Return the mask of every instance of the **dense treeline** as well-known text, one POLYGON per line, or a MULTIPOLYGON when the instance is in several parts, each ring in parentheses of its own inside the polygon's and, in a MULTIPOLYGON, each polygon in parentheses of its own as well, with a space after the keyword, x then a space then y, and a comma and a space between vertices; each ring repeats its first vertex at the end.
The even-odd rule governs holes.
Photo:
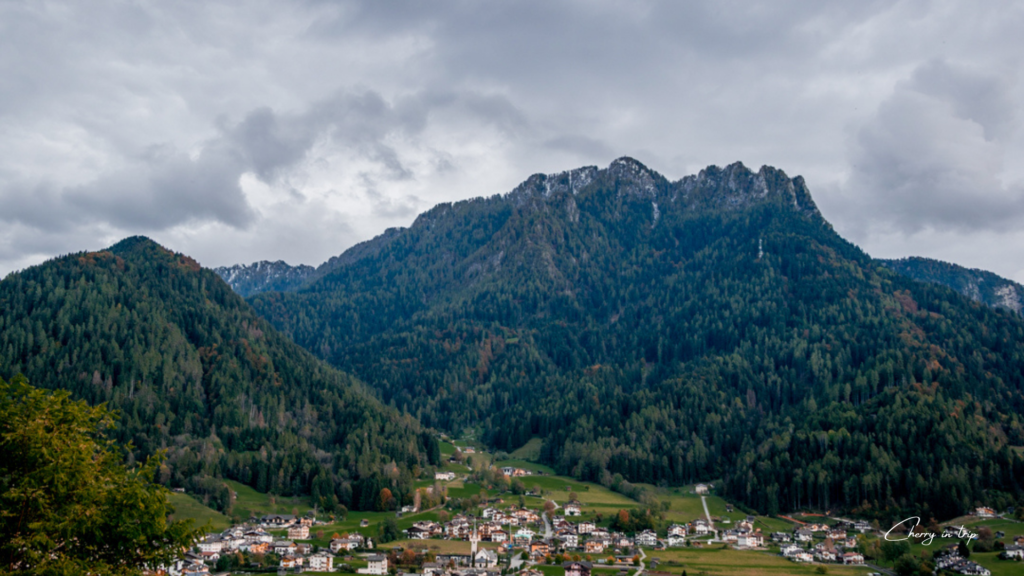
POLYGON ((416 415, 424 425, 456 431, 479 425, 491 446, 509 451, 537 435, 546 439, 542 457, 563 472, 609 484, 617 473, 633 481, 679 483, 723 477, 729 494, 766 513, 808 507, 886 515, 911 510, 947 517, 982 501, 998 506, 1021 498, 1024 469, 1018 448, 1024 445, 1024 323, 1014 315, 985 308, 944 288, 916 283, 892 273, 837 235, 818 213, 802 181, 766 167, 756 174, 737 164, 672 183, 626 159, 605 170, 583 169, 550 177, 534 176, 510 195, 442 205, 422 215, 411 228, 359 247, 361 254, 297 293, 255 296, 254 307, 300 344, 378 387, 384 399, 416 415))
POLYGON ((121 444, 133 443, 129 459, 140 460, 166 448, 169 456, 159 475, 159 481, 208 495, 221 510, 231 506, 228 490, 213 478, 233 478, 263 491, 285 495, 314 493, 322 507, 360 507, 353 499, 353 487, 369 478, 384 480, 399 497, 412 498, 412 471, 439 462, 436 440, 409 417, 380 405, 356 379, 322 363, 268 325, 214 273, 143 238, 129 238, 106 251, 69 255, 6 277, 0 286, 0 377, 23 373, 39 386, 64 389, 94 405, 104 403, 119 412, 118 428, 111 433, 121 444))

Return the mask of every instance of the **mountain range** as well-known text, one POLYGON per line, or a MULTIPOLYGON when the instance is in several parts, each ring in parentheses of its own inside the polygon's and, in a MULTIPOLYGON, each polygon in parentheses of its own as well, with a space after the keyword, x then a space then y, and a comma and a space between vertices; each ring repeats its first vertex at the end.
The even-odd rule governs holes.
POLYGON ((438 462, 437 441, 411 418, 381 404, 361 381, 320 361, 275 330, 213 272, 202 268, 191 258, 170 251, 145 238, 132 237, 102 251, 68 255, 8 276, 0 284, 0 369, 5 379, 22 372, 35 386, 66 389, 92 404, 105 403, 120 413, 112 437, 127 447, 130 460, 138 460, 164 449, 169 455, 160 481, 200 494, 221 511, 230 512, 231 496, 223 483, 211 480, 225 476, 276 494, 313 494, 327 511, 342 506, 372 509, 382 478, 396 479, 391 488, 398 497, 411 496, 412 468, 438 462))
POLYGON ((837 235, 818 210, 803 179, 766 166, 755 172, 738 163, 671 182, 633 159, 622 158, 604 169, 588 167, 551 175, 534 175, 508 194, 438 205, 408 227, 361 244, 341 256, 342 263, 294 291, 257 294, 249 302, 278 328, 328 362, 373 383, 383 399, 416 416, 424 425, 452 432, 474 427, 494 448, 510 450, 537 436, 544 440, 541 457, 562 473, 614 485, 624 480, 674 484, 721 477, 729 495, 763 512, 810 507, 884 514, 916 511, 948 518, 981 501, 1011 503, 1021 495, 1024 333, 1021 317, 974 303, 950 290, 898 275, 837 235))
POLYGON ((415 468, 438 461, 432 430, 460 434, 470 429, 496 450, 512 450, 537 437, 543 440, 540 458, 560 472, 623 490, 629 481, 676 485, 719 478, 725 494, 762 514, 809 508, 887 517, 908 513, 949 519, 982 502, 997 508, 1024 503, 1024 321, 1018 313, 981 304, 946 287, 912 279, 907 267, 874 260, 838 235, 819 211, 804 180, 767 166, 755 172, 738 163, 670 181, 636 160, 622 157, 606 168, 586 167, 550 175, 536 174, 507 194, 437 205, 406 228, 392 229, 314 268, 274 263, 209 271, 144 239, 130 239, 106 251, 73 255, 12 275, 0 283, 0 369, 120 407, 129 422, 118 434, 146 451, 165 445, 188 454, 170 461, 176 478, 228 476, 278 493, 310 492, 327 504, 369 508, 385 484, 407 497, 415 468), (250 295, 246 302, 231 292, 222 276, 250 295), (142 403, 135 386, 145 386, 152 400, 142 403))

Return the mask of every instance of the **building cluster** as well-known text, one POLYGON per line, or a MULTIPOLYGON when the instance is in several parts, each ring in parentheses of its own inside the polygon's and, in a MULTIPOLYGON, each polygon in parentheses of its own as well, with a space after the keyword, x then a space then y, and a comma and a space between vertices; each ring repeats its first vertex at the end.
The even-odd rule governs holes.
MULTIPOLYGON (((372 540, 356 533, 346 537, 332 539, 330 548, 316 551, 311 544, 295 541, 310 539, 310 530, 315 522, 315 518, 286 515, 267 515, 242 525, 234 526, 222 532, 208 534, 176 562, 164 570, 171 576, 207 576, 222 556, 229 554, 246 553, 257 555, 273 553, 280 557, 279 567, 283 569, 302 569, 310 571, 329 572, 334 571, 336 555, 357 549, 373 547, 372 540), (287 539, 273 536, 268 530, 287 530, 287 539)), ((387 574, 386 558, 370 556, 367 569, 361 569, 359 573, 382 575, 387 574), (378 559, 383 558, 383 565, 378 559)))
POLYGON ((856 550, 858 543, 855 532, 863 533, 871 530, 870 524, 862 521, 848 521, 842 520, 833 525, 822 523, 811 523, 798 527, 792 532, 775 532, 770 535, 771 540, 780 545, 780 551, 783 556, 795 562, 840 563, 846 565, 862 565, 865 561, 863 555, 856 550))
POLYGON ((955 545, 950 548, 942 555, 937 555, 934 559, 936 572, 941 571, 950 571, 959 574, 977 576, 990 576, 991 572, 982 566, 965 558, 961 557, 955 545))
MULTIPOLYGON (((508 551, 525 551, 535 562, 557 554, 574 555, 610 555, 628 553, 637 547, 660 548, 684 546, 688 537, 704 536, 713 532, 707 520, 698 519, 688 524, 672 524, 666 538, 661 538, 652 530, 644 530, 631 536, 601 527, 591 520, 572 520, 581 515, 581 504, 577 501, 571 501, 562 507, 562 514, 551 517, 549 527, 538 512, 525 508, 500 509, 489 507, 484 509, 479 518, 460 514, 443 523, 426 520, 417 522, 403 531, 408 539, 425 540, 434 538, 491 542, 501 544, 508 551)), ((759 530, 753 529, 753 518, 749 518, 725 533, 725 539, 741 547, 763 546, 763 537, 759 530)), ((472 565, 471 559, 466 557, 467 564, 472 565)))

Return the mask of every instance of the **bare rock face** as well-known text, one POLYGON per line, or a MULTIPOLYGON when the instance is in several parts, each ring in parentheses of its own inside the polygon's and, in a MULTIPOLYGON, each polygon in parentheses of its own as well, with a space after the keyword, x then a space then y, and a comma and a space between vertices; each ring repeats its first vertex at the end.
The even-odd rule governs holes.
POLYGON ((235 292, 244 297, 263 292, 272 291, 287 291, 295 289, 306 281, 315 271, 314 267, 306 265, 292 266, 282 261, 261 261, 246 265, 235 265, 228 267, 218 267, 213 270, 228 283, 235 292))
POLYGON ((879 260, 883 265, 906 277, 919 281, 946 286, 975 301, 996 308, 1000 308, 1012 311, 1018 314, 1024 314, 1024 286, 988 271, 972 269, 933 259, 918 257, 910 257, 893 260, 879 260))

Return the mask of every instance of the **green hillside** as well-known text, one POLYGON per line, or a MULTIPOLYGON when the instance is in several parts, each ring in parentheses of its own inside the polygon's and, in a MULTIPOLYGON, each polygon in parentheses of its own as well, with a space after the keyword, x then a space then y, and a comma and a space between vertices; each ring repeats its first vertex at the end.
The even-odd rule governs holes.
POLYGON ((1024 462, 1013 448, 1024 444, 1024 324, 1020 317, 974 304, 941 287, 919 283, 891 272, 836 234, 817 209, 803 180, 766 166, 756 173, 737 163, 671 182, 632 159, 619 159, 606 169, 584 168, 550 176, 534 175, 510 194, 440 205, 420 216, 413 225, 353 248, 331 272, 295 293, 262 293, 251 300, 260 313, 306 348, 375 385, 383 399, 415 415, 425 425, 456 433, 472 426, 494 450, 514 451, 535 436, 544 440, 539 459, 564 474, 618 488, 625 481, 677 485, 721 477, 723 493, 765 514, 808 507, 886 516, 915 512, 952 518, 980 500, 1001 507, 1021 500, 1024 462))
POLYGON ((130 459, 138 460, 166 448, 168 461, 157 480, 202 496, 213 508, 230 513, 231 499, 227 487, 216 478, 230 478, 264 492, 286 496, 311 493, 323 507, 373 508, 380 488, 388 484, 400 499, 412 489, 411 468, 439 462, 436 440, 412 419, 380 404, 358 380, 321 362, 266 323, 213 272, 144 238, 135 237, 98 252, 71 254, 8 276, 0 284, 0 377, 23 373, 38 387, 65 389, 92 404, 106 403, 120 414, 113 437, 123 445, 132 444, 130 459))

